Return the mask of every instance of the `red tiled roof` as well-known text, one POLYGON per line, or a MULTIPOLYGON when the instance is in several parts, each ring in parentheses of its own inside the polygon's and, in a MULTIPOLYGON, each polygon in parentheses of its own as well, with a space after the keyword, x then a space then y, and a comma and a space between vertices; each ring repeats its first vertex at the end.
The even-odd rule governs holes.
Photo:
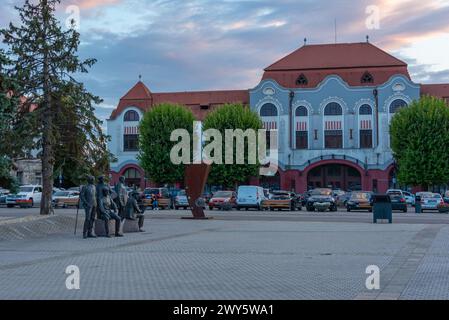
POLYGON ((449 100, 449 84, 425 84, 421 85, 421 95, 429 95, 441 98, 444 98, 449 100))
POLYGON ((396 58, 370 43, 363 43, 328 44, 314 45, 307 45, 302 47, 271 65, 264 71, 285 70, 299 70, 322 69, 332 69, 370 67, 384 67, 386 66, 403 67, 408 65, 406 63, 396 58))
POLYGON ((228 103, 241 103, 245 105, 249 104, 249 90, 206 91, 188 92, 158 93, 151 93, 149 89, 140 81, 121 99, 117 108, 112 113, 110 119, 115 119, 125 108, 132 106, 139 108, 144 112, 148 110, 154 105, 165 103, 170 103, 183 105, 191 109, 195 117, 199 120, 203 120, 207 113, 219 106, 228 103), (201 106, 208 106, 208 108, 202 110, 201 106))
POLYGON ((296 88, 301 86, 296 84, 296 81, 301 74, 305 75, 308 81, 307 85, 301 87, 314 88, 325 79, 328 75, 338 75, 351 86, 374 85, 379 85, 384 83, 390 79, 393 75, 401 74, 410 79, 406 63, 392 56, 384 51, 369 43, 355 43, 351 44, 338 44, 308 45, 304 46, 283 58, 277 62, 266 68, 262 79, 273 79, 284 87, 291 88, 296 88), (374 83, 361 84, 361 78, 367 70, 374 78, 374 83))

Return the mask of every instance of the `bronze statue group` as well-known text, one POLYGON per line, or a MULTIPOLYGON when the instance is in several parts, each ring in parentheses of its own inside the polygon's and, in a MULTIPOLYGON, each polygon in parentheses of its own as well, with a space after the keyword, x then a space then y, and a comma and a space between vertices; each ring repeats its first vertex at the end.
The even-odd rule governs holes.
POLYGON ((90 176, 87 179, 87 184, 81 188, 80 195, 80 208, 85 209, 85 218, 83 230, 83 238, 97 238, 93 231, 96 218, 100 219, 104 221, 105 231, 106 237, 111 237, 109 227, 109 220, 115 220, 115 237, 124 237, 120 231, 125 219, 134 220, 138 220, 139 231, 144 232, 143 226, 144 222, 144 209, 141 209, 138 204, 139 198, 139 193, 135 190, 128 194, 125 184, 125 177, 120 177, 119 181, 115 186, 114 190, 105 182, 103 176, 98 177, 96 186, 94 177, 90 176))

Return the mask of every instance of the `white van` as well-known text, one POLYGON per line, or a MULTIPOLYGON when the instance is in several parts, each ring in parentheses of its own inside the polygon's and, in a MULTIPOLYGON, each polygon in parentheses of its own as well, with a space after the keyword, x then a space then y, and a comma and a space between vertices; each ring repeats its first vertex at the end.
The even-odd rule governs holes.
POLYGON ((237 207, 239 211, 243 208, 247 209, 252 208, 256 208, 257 210, 261 210, 261 205, 263 200, 265 200, 264 190, 262 187, 254 186, 239 186, 237 194, 237 207))
POLYGON ((37 204, 41 204, 42 192, 42 186, 38 185, 24 185, 19 188, 19 192, 16 194, 11 194, 7 196, 6 201, 7 206, 10 208, 18 204, 20 207, 32 207, 37 204))

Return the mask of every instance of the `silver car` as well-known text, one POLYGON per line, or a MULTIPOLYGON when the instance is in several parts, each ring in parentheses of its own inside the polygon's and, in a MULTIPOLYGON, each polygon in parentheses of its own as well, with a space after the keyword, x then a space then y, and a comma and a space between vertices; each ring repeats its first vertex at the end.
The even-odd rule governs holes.
POLYGON ((425 194, 421 201, 421 205, 423 213, 424 211, 425 210, 433 210, 437 211, 440 204, 444 203, 443 199, 440 194, 434 193, 430 194, 432 195, 426 194, 425 194))

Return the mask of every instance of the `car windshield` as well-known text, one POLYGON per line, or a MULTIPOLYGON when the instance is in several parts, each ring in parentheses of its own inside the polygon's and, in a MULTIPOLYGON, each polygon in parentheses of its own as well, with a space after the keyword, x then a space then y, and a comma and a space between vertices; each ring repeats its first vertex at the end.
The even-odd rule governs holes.
POLYGON ((28 193, 33 191, 33 187, 20 187, 19 192, 28 193))
POLYGON ((396 191, 392 191, 388 192, 388 195, 393 196, 401 196, 402 194, 400 192, 396 191))
POLYGON ((332 191, 328 189, 315 189, 310 192, 310 195, 321 195, 328 196, 332 194, 332 191))
POLYGON ((370 194, 368 193, 354 193, 351 195, 351 199, 364 200, 368 200, 370 198, 370 194))
POLYGON ((274 194, 272 197, 272 199, 277 200, 284 200, 289 199, 289 196, 286 194, 274 194))
POLYGON ((57 192, 56 191, 55 196, 59 196, 64 197, 69 196, 70 193, 68 192, 58 191, 60 192, 57 192))
POLYGON ((179 190, 178 196, 186 196, 186 191, 185 190, 181 190, 180 192, 179 190))
POLYGON ((228 191, 220 191, 216 192, 213 196, 214 197, 220 198, 224 198, 231 197, 232 196, 232 192, 228 191))
POLYGON ((432 198, 440 198, 442 197, 438 194, 434 194, 433 193, 432 198))

